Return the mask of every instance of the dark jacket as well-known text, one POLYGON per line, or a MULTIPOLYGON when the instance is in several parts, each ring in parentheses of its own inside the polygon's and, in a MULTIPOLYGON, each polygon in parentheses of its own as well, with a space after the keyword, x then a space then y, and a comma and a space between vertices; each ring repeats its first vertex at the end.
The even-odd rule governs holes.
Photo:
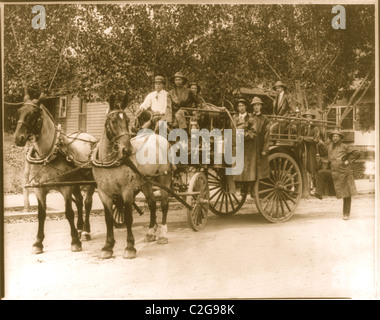
POLYGON ((279 95, 277 95, 277 96, 273 103, 273 113, 274 115, 283 116, 287 116, 291 114, 294 110, 291 102, 291 98, 290 95, 285 92, 284 93, 280 102, 279 99, 279 95))
POLYGON ((256 172, 255 179, 262 179, 270 177, 270 170, 268 156, 270 142, 269 137, 270 139, 270 122, 268 118, 264 115, 261 114, 259 115, 254 114, 253 118, 256 124, 256 128, 257 136, 254 143, 253 153, 253 157, 255 160, 256 172), (262 152, 266 152, 266 155, 262 155, 262 152))
POLYGON ((243 120, 240 120, 239 115, 234 115, 233 119, 237 129, 244 129, 244 168, 243 172, 239 175, 234 176, 234 181, 254 181, 256 178, 256 162, 252 155, 252 150, 254 147, 256 135, 256 123, 248 112, 243 120))
POLYGON ((352 171, 352 163, 361 156, 360 155, 359 151, 351 149, 349 146, 341 142, 335 143, 337 144, 331 143, 327 144, 324 146, 327 152, 328 158, 331 165, 331 171, 336 195, 337 199, 349 197, 357 195, 356 187, 352 171), (348 160, 348 164, 344 164, 345 160, 348 160))

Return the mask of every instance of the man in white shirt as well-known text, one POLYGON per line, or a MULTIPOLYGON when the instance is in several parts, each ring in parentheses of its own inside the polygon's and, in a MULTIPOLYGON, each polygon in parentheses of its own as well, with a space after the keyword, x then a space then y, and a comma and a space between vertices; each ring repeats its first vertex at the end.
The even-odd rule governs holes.
POLYGON ((171 109, 168 105, 168 92, 164 89, 165 83, 165 79, 161 76, 156 76, 154 82, 155 91, 152 92, 147 95, 144 101, 140 106, 140 111, 137 116, 137 120, 136 127, 149 128, 153 129, 158 130, 158 120, 165 120, 170 123, 171 121, 171 109))
POLYGON ((144 101, 140 106, 140 109, 146 110, 150 108, 153 112, 163 115, 166 113, 167 105, 167 92, 164 88, 165 82, 164 78, 161 76, 156 76, 154 82, 155 91, 152 92, 147 95, 144 101))

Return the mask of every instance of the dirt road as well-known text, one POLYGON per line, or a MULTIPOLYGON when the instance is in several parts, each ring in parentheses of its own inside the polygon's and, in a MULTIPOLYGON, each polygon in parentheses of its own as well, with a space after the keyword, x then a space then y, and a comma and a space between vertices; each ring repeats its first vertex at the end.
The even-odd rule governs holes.
POLYGON ((137 243, 137 258, 133 260, 122 259, 125 245, 126 229, 115 229, 116 243, 114 250, 114 257, 108 260, 100 260, 98 256, 105 241, 105 224, 103 215, 92 216, 92 241, 83 242, 83 252, 74 253, 70 251, 70 235, 68 222, 63 219, 48 219, 45 228, 44 254, 32 255, 31 246, 35 238, 38 223, 23 220, 9 221, 5 223, 5 299, 137 299, 240 298, 328 297, 375 298, 375 195, 363 195, 353 199, 351 220, 347 221, 341 219, 341 201, 334 198, 302 200, 295 214, 290 221, 282 224, 272 224, 265 221, 257 212, 253 203, 247 205, 236 215, 227 219, 222 219, 210 213, 207 226, 203 231, 195 232, 189 227, 184 209, 170 210, 168 223, 169 243, 165 245, 143 242, 147 229, 148 213, 142 216, 134 215, 134 233, 137 243))

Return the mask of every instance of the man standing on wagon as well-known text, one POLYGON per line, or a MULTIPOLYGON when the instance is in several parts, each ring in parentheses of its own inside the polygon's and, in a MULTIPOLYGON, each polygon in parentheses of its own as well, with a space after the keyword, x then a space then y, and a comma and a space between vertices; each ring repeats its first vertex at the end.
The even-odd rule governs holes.
POLYGON ((277 81, 273 87, 277 94, 276 98, 273 103, 273 113, 274 115, 283 116, 290 116, 293 111, 294 113, 294 109, 293 109, 290 95, 286 92, 287 90, 287 86, 281 81, 277 81))
POLYGON ((237 129, 244 129, 244 168, 241 174, 233 176, 233 179, 237 186, 241 188, 241 193, 246 194, 252 189, 254 182, 256 178, 256 171, 255 162, 252 156, 252 150, 254 146, 256 135, 256 124, 253 119, 251 114, 247 113, 247 108, 248 102, 244 99, 239 99, 237 104, 238 114, 233 116, 233 120, 237 129))
POLYGON ((334 130, 329 136, 332 143, 328 144, 326 149, 329 161, 331 165, 331 170, 319 170, 316 176, 316 185, 317 193, 313 195, 321 199, 322 199, 322 194, 325 184, 329 177, 332 177, 335 190, 335 194, 338 199, 343 198, 343 219, 348 221, 351 210, 351 197, 357 195, 357 192, 352 170, 351 164, 360 157, 360 152, 356 150, 351 150, 348 145, 342 143, 343 135, 339 130, 334 130))
POLYGON ((255 165, 256 174, 255 178, 256 180, 268 178, 270 177, 270 170, 268 156, 270 141, 270 120, 266 116, 261 113, 261 111, 263 104, 262 100, 258 97, 254 97, 251 103, 253 107, 253 119, 255 123, 256 131, 256 138, 254 142, 254 153, 252 158, 254 159, 255 165))

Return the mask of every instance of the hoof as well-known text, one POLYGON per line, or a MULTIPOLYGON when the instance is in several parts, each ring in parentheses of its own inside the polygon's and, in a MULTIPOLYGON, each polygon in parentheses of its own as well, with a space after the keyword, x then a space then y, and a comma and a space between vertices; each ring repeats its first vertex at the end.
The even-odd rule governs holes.
POLYGON ((71 247, 71 251, 74 252, 78 252, 82 251, 82 247, 80 242, 79 244, 72 244, 71 247))
POLYGON ((152 242, 156 241, 156 235, 152 234, 154 235, 150 234, 147 234, 145 239, 146 239, 147 242, 152 242))
POLYGON ((102 250, 99 257, 101 259, 107 259, 111 258, 113 254, 113 250, 102 250))
POLYGON ((124 253, 124 254, 123 258, 126 259, 134 259, 136 256, 136 249, 126 249, 124 253))
POLYGON ((80 239, 82 240, 80 241, 87 241, 91 240, 91 236, 90 233, 85 232, 83 233, 82 234, 80 239))
POLYGON ((168 238, 164 237, 160 237, 159 239, 158 237, 157 243, 160 244, 167 244, 168 242, 168 238))
POLYGON ((37 246, 33 245, 32 249, 32 253, 35 254, 39 254, 43 253, 43 247, 41 246, 37 246))

